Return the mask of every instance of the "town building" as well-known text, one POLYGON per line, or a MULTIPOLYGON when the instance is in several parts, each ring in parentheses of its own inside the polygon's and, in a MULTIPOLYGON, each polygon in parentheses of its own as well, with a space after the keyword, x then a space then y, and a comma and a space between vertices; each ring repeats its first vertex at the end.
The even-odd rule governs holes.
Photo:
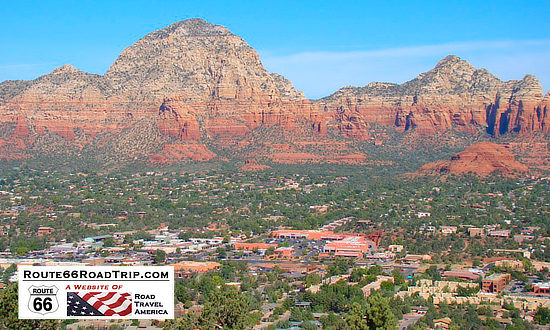
POLYGON ((445 329, 445 330, 450 328, 450 323, 451 325, 452 321, 450 318, 446 317, 445 318, 437 319, 433 321, 435 330, 436 329, 445 329))
POLYGON ((441 226, 440 229, 442 234, 445 235, 453 234, 457 232, 457 227, 455 226, 441 226))
POLYGON ((442 274, 444 278, 454 277, 459 278, 463 280, 476 281, 480 279, 480 274, 474 273, 469 271, 465 271, 456 270, 452 271, 446 271, 442 274))
POLYGON ((480 236, 480 237, 484 235, 484 230, 483 228, 472 227, 468 228, 469 237, 473 237, 480 236))
POLYGON ((533 287, 533 292, 537 294, 549 294, 550 292, 550 282, 545 282, 543 283, 534 283, 532 287, 533 287))
POLYGON ((492 230, 494 231, 489 231, 488 235, 489 237, 504 238, 508 238, 510 235, 511 231, 509 230, 492 230))
POLYGON ((335 256, 344 257, 353 257, 360 258, 367 253, 376 245, 372 242, 360 236, 356 236, 354 237, 348 237, 341 240, 330 241, 326 243, 323 249, 323 253, 334 253, 335 256))
POLYGON ((44 235, 48 235, 52 233, 54 229, 50 227, 42 226, 38 228, 37 235, 38 236, 40 237, 44 235))
POLYGON ((390 245, 389 244, 388 249, 389 252, 398 253, 402 252, 404 248, 403 245, 390 245))
POLYGON ((368 297, 371 293, 373 291, 379 290, 381 287, 381 283, 389 281, 393 283, 394 280, 392 276, 388 276, 378 275, 376 281, 370 283, 361 288, 362 291, 365 297, 368 297))
POLYGON ((276 230, 271 233, 271 236, 278 238, 297 239, 299 238, 311 240, 339 240, 344 238, 344 235, 335 233, 331 231, 311 230, 276 230))
POLYGON ((203 273, 211 271, 221 269, 221 264, 214 262, 208 262, 186 261, 182 261, 172 265, 174 268, 174 272, 175 278, 186 278, 191 276, 195 273, 203 273))
POLYGON ((292 258, 293 255, 295 251, 296 250, 292 247, 280 247, 274 250, 274 254, 279 258, 292 258))
POLYGON ((483 279, 482 284, 482 288, 483 292, 498 293, 503 290, 510 281, 511 279, 511 275, 509 274, 493 274, 483 279))
POLYGON ((234 242, 236 243, 232 243, 235 250, 255 251, 265 251, 271 248, 277 248, 278 244, 258 243, 234 242))

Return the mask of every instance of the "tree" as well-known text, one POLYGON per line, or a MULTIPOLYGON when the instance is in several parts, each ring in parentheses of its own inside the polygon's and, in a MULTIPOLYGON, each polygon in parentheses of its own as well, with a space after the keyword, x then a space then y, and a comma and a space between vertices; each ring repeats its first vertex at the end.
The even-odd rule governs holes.
POLYGON ((432 265, 425 271, 425 275, 427 275, 430 279, 435 280, 441 280, 441 274, 437 268, 437 267, 432 265))
POLYGON ((382 266, 378 265, 375 265, 368 268, 367 273, 369 275, 374 275, 376 276, 381 275, 383 274, 383 270, 382 266))
POLYGON ((526 272, 532 272, 534 268, 533 267, 531 260, 525 258, 525 259, 522 260, 522 264, 526 272))
POLYGON ((329 314, 325 316, 321 316, 320 320, 323 325, 324 328, 329 329, 346 329, 346 323, 341 317, 337 315, 332 312, 329 313, 329 314))
POLYGON ((104 247, 111 247, 115 246, 115 243, 113 238, 112 237, 108 237, 103 240, 104 247))
POLYGON ((227 287, 217 292, 213 292, 205 305, 200 318, 201 324, 207 327, 235 329, 245 329, 249 324, 248 312, 249 302, 248 297, 239 294, 236 289, 227 287))
POLYGON ((305 321, 300 325, 301 329, 308 330, 318 330, 318 327, 316 325, 309 321, 305 321))
POLYGON ((399 269, 395 268, 392 271, 392 275, 394 280, 394 284, 397 286, 403 285, 405 282, 405 278, 404 276, 399 269))
POLYGON ((16 264, 12 264, 7 268, 5 269, 2 275, 2 282, 6 283, 8 282, 10 277, 15 273, 17 269, 15 265, 16 264))
POLYGON ((462 297, 472 296, 476 294, 479 290, 479 288, 478 286, 474 287, 468 287, 458 286, 456 290, 457 296, 464 296, 462 297))
POLYGON ((312 274, 307 274, 305 280, 307 288, 308 287, 319 284, 321 282, 321 278, 319 274, 315 273, 310 273, 312 274))
POLYGON ((0 291, 0 328, 5 329, 48 329, 57 329, 57 321, 53 320, 20 320, 18 317, 18 285, 14 283, 8 285, 5 289, 0 291))
POLYGON ((196 313, 189 312, 176 319, 172 320, 168 320, 163 324, 163 328, 168 329, 180 330, 194 329, 201 328, 199 317, 196 313))
POLYGON ((155 264, 160 264, 165 262, 166 258, 166 252, 163 250, 155 250, 153 260, 155 264))
POLYGON ((539 307, 537 310, 537 311, 534 318, 536 324, 545 325, 550 323, 550 312, 549 308, 545 307, 539 307))
POLYGON ((357 267, 353 269, 350 275, 349 281, 352 282, 360 282, 363 277, 363 276, 367 274, 367 270, 365 268, 361 268, 357 267))
POLYGON ((355 330, 365 329, 369 329, 367 321, 364 315, 365 311, 363 307, 358 303, 354 303, 351 308, 350 312, 344 317, 350 329, 355 330))
POLYGON ((333 276, 347 273, 353 262, 345 259, 337 259, 334 263, 329 265, 327 269, 327 273, 329 276, 333 276))
POLYGON ((364 307, 357 303, 353 304, 350 311, 345 318, 350 329, 362 330, 373 329, 396 329, 396 320, 390 308, 388 299, 383 297, 380 294, 376 293, 369 296, 364 307))

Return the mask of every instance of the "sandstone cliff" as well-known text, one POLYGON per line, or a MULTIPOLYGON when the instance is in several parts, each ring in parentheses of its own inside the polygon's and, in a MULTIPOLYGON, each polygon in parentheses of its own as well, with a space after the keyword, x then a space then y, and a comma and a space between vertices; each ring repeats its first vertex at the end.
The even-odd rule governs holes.
POLYGON ((372 83, 364 87, 345 87, 332 95, 316 102, 319 106, 329 112, 335 113, 334 117, 339 123, 341 130, 348 136, 367 137, 369 124, 374 123, 395 127, 401 131, 416 130, 429 134, 453 129, 474 133, 481 129, 493 135, 503 135, 511 132, 524 133, 534 131, 547 131, 548 120, 541 112, 543 100, 541 85, 533 75, 527 75, 521 80, 503 82, 484 69, 477 69, 465 61, 455 56, 448 56, 442 60, 431 70, 406 83, 400 85, 387 83, 372 83))
POLYGON ((541 128, 542 132, 546 134, 550 134, 550 92, 549 90, 547 94, 546 94, 540 107, 537 108, 537 117, 542 119, 541 120, 541 128))

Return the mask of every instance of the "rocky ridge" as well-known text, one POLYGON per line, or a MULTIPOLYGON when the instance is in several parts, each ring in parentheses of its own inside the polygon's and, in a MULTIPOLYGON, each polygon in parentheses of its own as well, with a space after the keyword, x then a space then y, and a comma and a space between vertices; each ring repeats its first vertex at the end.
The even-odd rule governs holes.
POLYGON ((494 136, 513 134, 522 135, 534 132, 550 133, 550 93, 543 97, 540 85, 534 76, 527 75, 522 80, 503 82, 485 70, 476 68, 455 56, 447 56, 433 69, 404 84, 372 83, 364 87, 346 87, 321 100, 310 101, 285 78, 264 68, 257 53, 241 38, 232 33, 226 28, 197 18, 176 23, 147 35, 123 51, 104 75, 88 74, 66 64, 48 74, 31 81, 7 81, 0 84, 0 159, 20 159, 30 157, 37 153, 64 153, 68 151, 110 154, 110 158, 122 161, 141 159, 163 164, 182 161, 206 161, 227 156, 241 159, 261 157, 284 163, 311 162, 364 163, 368 157, 355 147, 357 141, 368 141, 381 146, 385 140, 371 136, 371 125, 393 127, 398 131, 414 131, 421 134, 433 134, 454 130, 477 134, 483 130, 494 136))
POLYGON ((372 83, 364 87, 345 87, 332 95, 315 102, 327 112, 336 113, 342 129, 346 135, 362 138, 368 138, 369 124, 374 123, 395 127, 402 131, 417 130, 427 134, 432 134, 452 129, 474 133, 481 129, 494 136, 504 135, 510 133, 524 133, 536 131, 550 134, 550 118, 543 99, 541 86, 536 77, 528 74, 521 80, 503 82, 484 69, 477 69, 467 62, 455 56, 450 55, 443 59, 431 70, 406 83, 400 85, 385 83, 372 83))

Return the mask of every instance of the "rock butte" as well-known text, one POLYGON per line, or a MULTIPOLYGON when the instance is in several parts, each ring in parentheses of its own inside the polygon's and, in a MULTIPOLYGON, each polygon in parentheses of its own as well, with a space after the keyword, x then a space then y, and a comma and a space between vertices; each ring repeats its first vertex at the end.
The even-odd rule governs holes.
POLYGON ((514 155, 510 152, 506 146, 496 144, 487 142, 473 144, 469 146, 463 151, 453 156, 448 160, 437 161, 432 163, 427 164, 421 167, 418 172, 421 175, 428 175, 441 174, 445 175, 452 174, 459 174, 474 173, 481 176, 487 176, 493 173, 497 172, 506 176, 516 176, 524 172, 529 171, 529 168, 516 160, 514 155))
POLYGON ((241 158, 262 157, 285 163, 317 162, 362 163, 368 158, 351 146, 353 141, 366 140, 382 143, 369 135, 371 125, 376 124, 392 127, 399 131, 416 131, 423 134, 432 134, 452 129, 477 134, 481 129, 494 136, 505 135, 514 132, 521 136, 533 132, 550 133, 550 92, 545 97, 535 76, 527 75, 522 80, 503 82, 483 69, 477 69, 454 55, 446 57, 431 70, 404 84, 372 83, 364 87, 346 87, 323 99, 310 101, 285 78, 277 74, 267 72, 256 53, 245 41, 222 26, 210 24, 199 18, 176 23, 147 35, 123 51, 104 75, 88 74, 67 64, 32 81, 6 81, 0 84, 0 159, 22 159, 38 154, 86 150, 99 154, 110 155, 118 161, 141 159, 163 164, 188 160, 207 161, 218 157, 214 150, 227 150, 241 158), (282 142, 257 143, 258 132, 272 137, 266 140, 282 142), (333 132, 348 138, 350 142, 336 142, 333 132), (317 154, 305 146, 317 148, 317 154))
POLYGON ((254 159, 246 159, 244 163, 240 168, 241 171, 250 172, 260 171, 271 168, 270 166, 259 163, 258 160, 254 159))

